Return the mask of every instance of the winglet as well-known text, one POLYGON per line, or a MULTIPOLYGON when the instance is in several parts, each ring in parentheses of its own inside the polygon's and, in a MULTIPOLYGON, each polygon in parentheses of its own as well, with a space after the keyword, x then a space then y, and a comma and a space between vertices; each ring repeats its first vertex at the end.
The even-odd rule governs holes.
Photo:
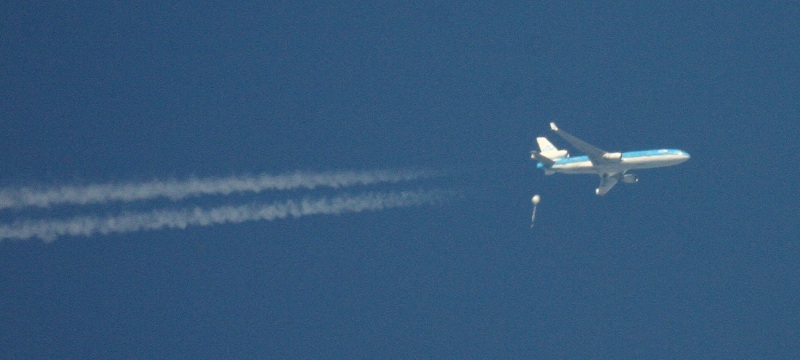
POLYGON ((551 130, 556 131, 558 131, 559 130, 555 123, 553 122, 551 122, 550 125, 551 130))

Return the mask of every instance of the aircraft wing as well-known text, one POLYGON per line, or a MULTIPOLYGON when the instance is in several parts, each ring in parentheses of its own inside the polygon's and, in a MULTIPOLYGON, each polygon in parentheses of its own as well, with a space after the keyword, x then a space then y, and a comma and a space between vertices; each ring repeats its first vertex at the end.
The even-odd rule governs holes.
POLYGON ((587 155, 593 163, 606 163, 611 162, 605 156, 608 152, 598 148, 558 128, 554 122, 550 122, 551 129, 558 135, 568 142, 573 146, 587 155))
POLYGON ((601 179, 600 184, 596 190, 596 194, 599 196, 605 195, 607 193, 616 185, 622 176, 622 174, 601 174, 600 177, 601 179))

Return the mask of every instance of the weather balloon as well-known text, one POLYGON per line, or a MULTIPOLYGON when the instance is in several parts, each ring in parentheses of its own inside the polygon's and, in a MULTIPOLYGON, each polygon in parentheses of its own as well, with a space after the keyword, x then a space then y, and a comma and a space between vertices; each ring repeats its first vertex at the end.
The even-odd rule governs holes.
POLYGON ((541 199, 540 195, 537 194, 532 197, 532 201, 533 207, 531 221, 531 228, 533 228, 535 219, 537 206, 541 199))

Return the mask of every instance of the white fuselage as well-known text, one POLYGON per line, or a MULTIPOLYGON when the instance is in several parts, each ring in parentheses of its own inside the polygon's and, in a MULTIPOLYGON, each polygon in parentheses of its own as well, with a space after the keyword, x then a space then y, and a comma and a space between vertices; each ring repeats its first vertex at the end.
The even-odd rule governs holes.
POLYGON ((551 167, 546 167, 540 163, 536 166, 539 168, 544 168, 547 173, 582 174, 605 174, 624 173, 629 170, 663 167, 676 165, 685 162, 690 158, 689 154, 681 150, 673 149, 662 149, 658 150, 653 150, 626 152, 619 154, 619 160, 602 164, 593 164, 587 156, 557 159, 551 167))

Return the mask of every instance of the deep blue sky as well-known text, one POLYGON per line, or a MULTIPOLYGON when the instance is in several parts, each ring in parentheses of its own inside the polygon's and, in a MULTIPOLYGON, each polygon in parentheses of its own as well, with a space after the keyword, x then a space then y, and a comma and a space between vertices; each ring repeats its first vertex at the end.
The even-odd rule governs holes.
MULTIPOLYGON (((497 358, 607 357, 612 358, 796 358, 800 353, 800 239, 796 158, 800 148, 800 4, 785 2, 623 4, 481 3, 459 5, 350 3, 197 5, 195 1, 160 4, 59 5, 5 1, 0 11, 0 186, 49 185, 324 170, 426 167, 453 169, 438 185, 463 187, 464 197, 445 206, 85 238, 62 238, 50 244, 32 241, 0 243, 0 354, 5 358, 412 358, 416 357, 497 358), (527 158, 536 136, 547 135, 550 121, 604 149, 623 150, 669 147, 687 150, 693 158, 679 167, 641 171, 638 185, 619 185, 605 198, 594 197, 595 176, 543 176, 527 158), (528 229, 531 194, 543 194, 535 231, 528 229)), ((28 214, 4 211, 0 220, 10 221, 28 214)))

